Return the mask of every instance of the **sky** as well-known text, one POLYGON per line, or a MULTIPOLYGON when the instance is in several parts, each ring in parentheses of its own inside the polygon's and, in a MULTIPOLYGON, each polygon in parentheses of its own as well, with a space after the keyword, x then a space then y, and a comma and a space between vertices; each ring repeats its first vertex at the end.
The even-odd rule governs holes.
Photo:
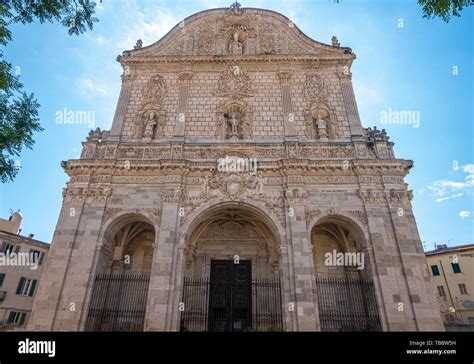
MULTIPOLYGON (((352 68, 354 89, 363 126, 385 128, 395 146, 396 157, 414 160, 414 167, 406 180, 415 195, 412 203, 420 234, 425 250, 432 250, 435 244, 461 245, 473 243, 474 210, 473 95, 473 7, 465 10, 460 18, 454 18, 448 23, 435 19, 423 19, 421 9, 415 0, 339 1, 328 0, 242 1, 242 6, 270 9, 289 17, 307 36, 329 45, 334 34, 343 46, 351 47, 357 57, 352 68), (396 115, 409 116, 406 123, 397 122, 396 115)), ((199 11, 219 7, 228 7, 232 1, 203 0, 199 1, 180 0, 176 1, 103 0, 98 6, 96 15, 100 20, 91 31, 78 37, 67 35, 67 29, 57 24, 13 25, 13 40, 5 49, 5 56, 19 74, 27 92, 33 92, 41 105, 40 118, 45 131, 36 135, 33 150, 24 150, 18 160, 21 169, 15 181, 0 186, 0 217, 8 218, 10 211, 20 209, 24 216, 22 235, 34 233, 37 240, 51 242, 62 201, 62 191, 68 179, 60 165, 61 161, 80 157, 81 145, 91 128, 110 129, 120 89, 122 70, 115 58, 125 50, 132 49, 137 39, 142 39, 144 46, 154 43, 185 18, 199 11), (63 124, 60 117, 69 111, 86 111, 91 117, 89 124, 63 124)))

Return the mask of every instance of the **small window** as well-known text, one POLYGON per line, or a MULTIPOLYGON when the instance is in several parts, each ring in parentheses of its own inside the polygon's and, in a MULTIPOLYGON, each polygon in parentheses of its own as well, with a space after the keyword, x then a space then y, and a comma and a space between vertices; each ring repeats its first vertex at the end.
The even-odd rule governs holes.
POLYGON ((444 286, 437 286, 438 294, 441 297, 446 297, 445 290, 444 291, 444 286))
POLYGON ((13 253, 14 248, 13 244, 8 243, 4 243, 3 249, 3 253, 7 256, 8 256, 12 253, 13 253))
POLYGON ((26 296, 33 296, 36 286, 37 280, 33 280, 22 277, 21 276, 17 289, 16 294, 26 296))
POLYGON ((6 274, 4 273, 0 273, 0 288, 3 284, 4 280, 6 276, 6 274))
POLYGON ((31 250, 30 252, 31 258, 33 263, 37 263, 38 262, 40 258, 41 252, 36 250, 31 250))
POLYGON ((9 324, 18 325, 20 326, 24 324, 26 316, 26 313, 23 313, 14 311, 10 311, 10 313, 7 322, 9 324))
POLYGON ((451 263, 452 267, 454 273, 461 273, 461 271, 459 263, 451 263))
POLYGON ((459 285, 458 283, 459 290, 460 288, 460 293, 463 294, 468 294, 467 292, 466 285, 464 283, 460 283, 459 285))
POLYGON ((439 269, 437 265, 431 265, 431 269, 433 277, 434 276, 439 276, 440 274, 439 269))

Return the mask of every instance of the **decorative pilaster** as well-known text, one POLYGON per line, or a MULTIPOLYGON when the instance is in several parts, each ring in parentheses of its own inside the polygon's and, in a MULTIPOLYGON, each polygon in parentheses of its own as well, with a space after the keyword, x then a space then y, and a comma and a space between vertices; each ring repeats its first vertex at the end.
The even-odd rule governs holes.
POLYGON ((61 212, 42 278, 29 322, 28 330, 57 331, 77 331, 83 329, 82 325, 87 305, 87 290, 93 286, 93 280, 88 279, 91 272, 95 271, 94 262, 102 218, 107 200, 113 191, 107 187, 98 187, 94 188, 82 187, 67 187, 63 194, 64 198, 61 212), (85 231, 94 233, 84 234, 85 231))
POLYGON ((364 135, 361 123, 357 106, 351 78, 352 76, 349 66, 342 66, 338 74, 340 80, 342 93, 347 114, 351 133, 352 136, 362 136, 364 135))
POLYGON ((397 246, 397 250, 400 258, 402 274, 405 281, 407 293, 407 300, 402 302, 403 306, 409 310, 413 316, 413 322, 417 331, 444 331, 434 290, 431 284, 431 278, 429 273, 423 248, 419 236, 410 201, 413 199, 412 191, 391 189, 386 192, 387 205, 390 211, 392 227, 397 246))
POLYGON ((287 188, 285 192, 287 223, 287 230, 289 233, 289 255, 291 262, 291 269, 293 277, 293 297, 290 298, 290 308, 284 307, 288 310, 293 307, 292 313, 294 320, 293 329, 297 331, 317 331, 319 328, 317 307, 313 284, 314 268, 313 254, 308 236, 307 227, 305 217, 305 207, 308 196, 306 191, 296 186, 292 186, 287 188))
POLYGON ((120 137, 123 125, 129 102, 131 95, 134 76, 131 72, 128 66, 125 66, 123 75, 122 76, 122 85, 114 117, 110 134, 112 138, 118 138, 120 137))
POLYGON ((177 114, 175 119, 174 136, 177 137, 184 137, 186 118, 187 105, 189 90, 190 82, 193 76, 193 72, 182 72, 178 78, 179 91, 178 92, 178 107, 177 114))
POLYGON ((145 323, 145 331, 175 331, 180 327, 177 323, 178 313, 178 302, 176 302, 176 273, 178 264, 182 263, 182 258, 183 251, 177 248, 180 223, 179 207, 183 196, 182 184, 181 182, 184 177, 180 175, 169 175, 165 186, 162 193, 162 215, 160 228, 156 237, 156 247, 153 258, 145 323))
POLYGON ((295 121, 295 117, 292 108, 291 85, 292 73, 288 71, 282 71, 278 73, 280 81, 281 88, 282 102, 284 121, 285 137, 292 137, 296 136, 296 131, 294 125, 295 121))

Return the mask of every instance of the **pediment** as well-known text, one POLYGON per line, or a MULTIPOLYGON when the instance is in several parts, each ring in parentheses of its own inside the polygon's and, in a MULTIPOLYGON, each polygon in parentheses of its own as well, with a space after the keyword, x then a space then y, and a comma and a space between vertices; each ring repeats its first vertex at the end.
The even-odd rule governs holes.
POLYGON ((337 43, 330 45, 315 41, 308 37, 288 18, 278 13, 267 10, 250 8, 234 9, 223 8, 208 10, 192 15, 178 24, 160 40, 149 46, 124 52, 124 56, 128 56, 132 58, 199 56, 235 57, 244 56, 299 55, 334 56, 343 56, 351 53, 349 48, 340 47, 337 43))

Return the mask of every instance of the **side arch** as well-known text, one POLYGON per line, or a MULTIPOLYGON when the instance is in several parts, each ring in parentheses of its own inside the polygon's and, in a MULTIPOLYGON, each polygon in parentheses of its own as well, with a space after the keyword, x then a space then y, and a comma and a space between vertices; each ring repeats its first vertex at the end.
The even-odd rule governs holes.
POLYGON ((378 331, 382 330, 380 305, 381 299, 380 285, 374 264, 374 256, 369 232, 363 221, 362 216, 353 212, 343 212, 328 210, 310 219, 308 231, 313 253, 315 285, 317 291, 319 318, 322 331, 378 331))
POLYGON ((143 331, 147 298, 157 229, 154 225, 151 218, 136 212, 123 211, 107 219, 99 236, 99 243, 96 250, 94 260, 94 269, 91 273, 88 292, 86 296, 87 308, 87 315, 84 319, 84 330, 89 331, 143 331))

